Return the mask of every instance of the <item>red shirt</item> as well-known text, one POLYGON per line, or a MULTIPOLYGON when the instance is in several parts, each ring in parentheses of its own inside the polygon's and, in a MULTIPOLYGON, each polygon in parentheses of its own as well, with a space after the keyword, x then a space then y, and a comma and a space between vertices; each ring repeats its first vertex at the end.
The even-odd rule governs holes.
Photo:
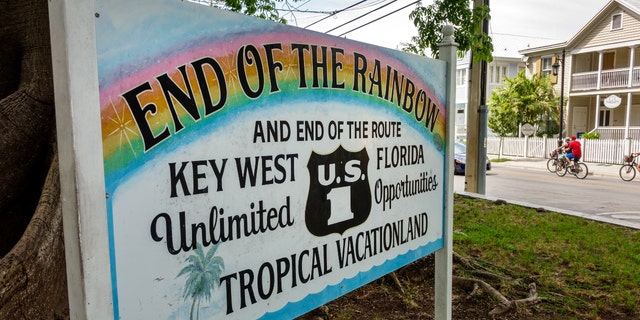
POLYGON ((577 140, 573 140, 568 144, 567 148, 572 154, 575 157, 581 157, 581 145, 579 141, 577 140))

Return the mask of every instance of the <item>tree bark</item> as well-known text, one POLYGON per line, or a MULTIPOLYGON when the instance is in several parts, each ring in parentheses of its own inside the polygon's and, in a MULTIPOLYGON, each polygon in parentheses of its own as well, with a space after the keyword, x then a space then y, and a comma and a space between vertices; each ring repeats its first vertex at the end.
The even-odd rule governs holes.
POLYGON ((0 167, 3 171, 0 180, 0 257, 4 256, 20 238, 36 207, 51 160, 51 136, 54 132, 55 118, 53 99, 53 87, 48 20, 47 0, 35 0, 21 1, 13 0, 0 2, 0 39, 3 44, 0 53, 0 119, 0 152, 0 167))
POLYGON ((55 121, 48 13, 48 2, 44 0, 0 1, 0 91, 0 167, 2 171, 0 178, 0 319, 58 319, 66 316, 67 297, 58 165, 55 147, 55 121))
POLYGON ((68 303, 66 281, 63 232, 58 165, 57 158, 52 163, 50 171, 43 188, 43 192, 35 213, 24 234, 16 246, 0 260, 0 319, 60 319, 68 314, 68 303))

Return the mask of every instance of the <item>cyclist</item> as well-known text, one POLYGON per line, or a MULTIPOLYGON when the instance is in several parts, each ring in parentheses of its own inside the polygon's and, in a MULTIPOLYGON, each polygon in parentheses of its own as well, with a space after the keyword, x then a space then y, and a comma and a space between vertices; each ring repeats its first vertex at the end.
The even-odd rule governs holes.
POLYGON ((564 143, 557 148, 556 147, 556 151, 560 151, 566 148, 570 142, 570 138, 568 136, 566 139, 565 137, 564 143))
MULTIPOLYGON (((631 153, 631 157, 636 157, 640 155, 640 152, 635 152, 637 153, 631 153)), ((637 168, 640 172, 640 163, 637 164, 637 168)), ((632 162, 633 160, 633 158, 630 158, 632 159, 628 162, 632 162)))
MULTIPOLYGON (((567 149, 569 142, 570 144, 570 139, 568 136, 566 139, 565 137, 564 143, 555 149, 556 152, 560 153, 562 151, 566 151, 566 147, 567 149)), ((563 156, 562 158, 564 158, 563 156)))
POLYGON ((567 152, 568 163, 571 169, 573 170, 573 164, 577 163, 580 159, 582 154, 581 153, 581 145, 579 141, 577 140, 575 136, 571 136, 570 138, 570 142, 568 144, 565 148, 567 152))

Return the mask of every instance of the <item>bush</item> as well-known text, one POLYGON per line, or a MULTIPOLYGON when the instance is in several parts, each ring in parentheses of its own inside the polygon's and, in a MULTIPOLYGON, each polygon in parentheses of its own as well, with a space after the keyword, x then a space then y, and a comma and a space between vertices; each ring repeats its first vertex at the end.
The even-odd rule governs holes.
POLYGON ((585 133, 580 136, 584 139, 599 139, 600 137, 600 133, 598 132, 587 132, 589 133, 585 133))

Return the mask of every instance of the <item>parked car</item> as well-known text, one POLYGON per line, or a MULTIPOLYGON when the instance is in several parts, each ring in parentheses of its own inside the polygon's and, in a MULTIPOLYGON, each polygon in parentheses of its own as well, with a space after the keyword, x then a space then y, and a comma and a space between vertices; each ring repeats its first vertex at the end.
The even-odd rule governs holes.
MULTIPOLYGON (((455 142, 454 158, 454 162, 455 166, 454 173, 456 175, 464 175, 466 166, 466 146, 463 144, 455 142)), ((486 171, 491 171, 491 163, 488 157, 486 159, 486 171)))

